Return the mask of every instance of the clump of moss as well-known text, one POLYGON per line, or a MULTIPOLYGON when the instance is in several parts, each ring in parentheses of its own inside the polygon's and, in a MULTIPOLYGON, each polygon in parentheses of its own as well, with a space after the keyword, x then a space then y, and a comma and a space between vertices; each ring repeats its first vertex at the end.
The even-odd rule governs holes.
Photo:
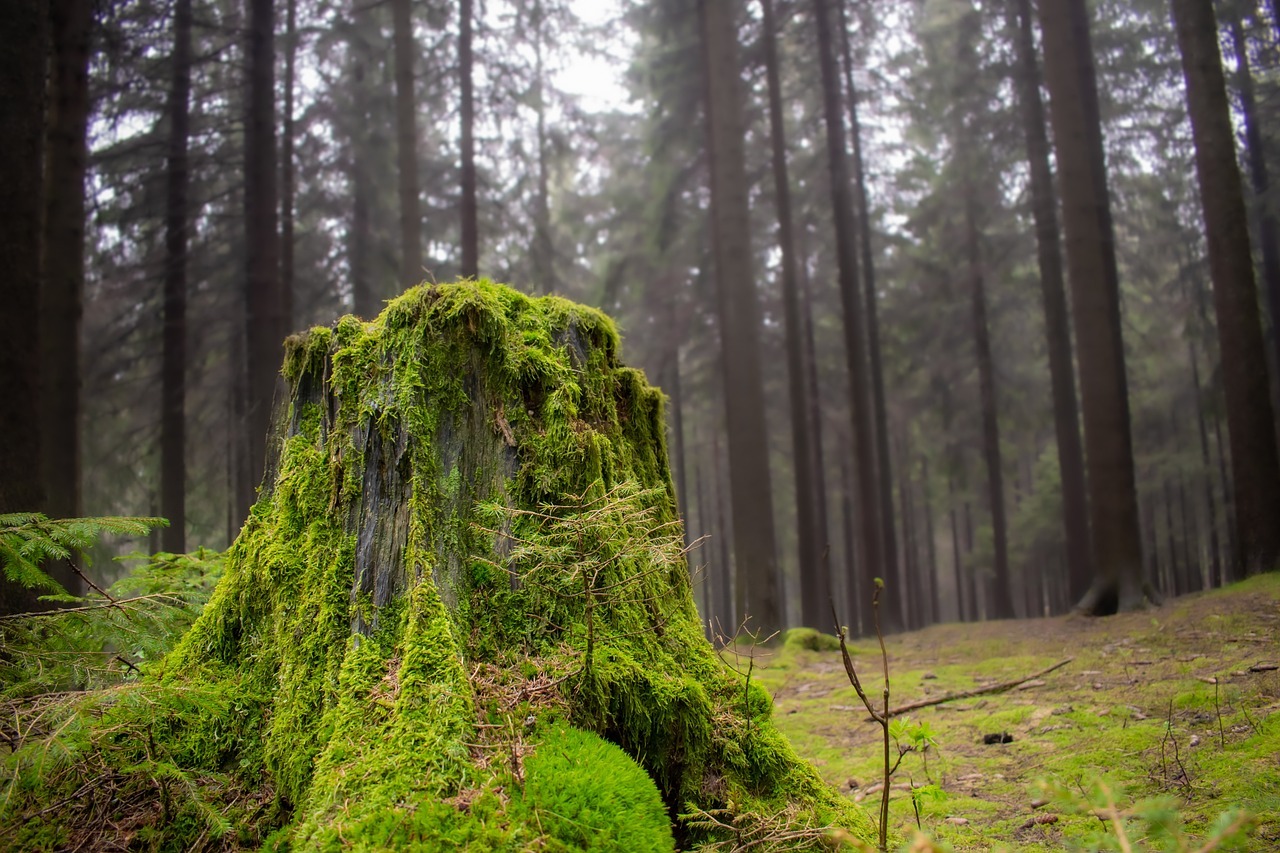
MULTIPOLYGON (((567 850, 590 849, 568 831, 547 835, 536 804, 550 797, 538 776, 558 761, 556 749, 528 757, 532 733, 561 718, 618 746, 654 781, 675 840, 687 848, 732 835, 732 830, 678 816, 710 809, 871 835, 866 817, 825 785, 773 727, 769 695, 725 666, 702 635, 682 554, 667 547, 678 520, 665 447, 663 397, 639 372, 618 363, 618 333, 605 315, 554 297, 531 299, 487 280, 411 289, 370 323, 353 318, 289 339, 283 372, 290 390, 280 410, 260 497, 226 558, 224 573, 205 610, 171 655, 149 669, 145 683, 161 697, 206 690, 221 699, 192 708, 169 698, 126 716, 182 780, 168 789, 200 801, 205 779, 224 779, 270 791, 270 802, 244 818, 252 833, 209 820, 176 822, 161 814, 146 827, 157 848, 183 848, 204 834, 256 844, 269 833, 275 849, 380 848, 421 845, 517 850, 553 837, 567 850)), ((21 770, 27 795, 1 808, 0 825, 40 812, 55 827, 75 818, 64 799, 93 780, 92 748, 70 751, 58 774, 21 770)), ((604 749, 585 735, 565 735, 575 750, 604 749)), ((611 807, 592 817, 613 828, 620 824, 611 807)), ((820 833, 805 836, 815 848, 828 842, 820 833)), ((147 773, 133 768, 139 791, 147 773)))

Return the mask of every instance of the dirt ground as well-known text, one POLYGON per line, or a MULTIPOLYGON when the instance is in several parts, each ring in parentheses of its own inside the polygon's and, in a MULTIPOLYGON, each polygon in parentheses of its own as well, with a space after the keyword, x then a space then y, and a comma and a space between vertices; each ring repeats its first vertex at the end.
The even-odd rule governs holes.
MULTIPOLYGON (((890 826, 905 839, 918 827, 957 850, 1096 848, 1117 838, 1096 816, 1070 813, 1063 803, 1044 794, 1039 782, 1098 797, 1098 783, 1106 786, 1118 811, 1135 808, 1154 815, 1171 805, 1183 823, 1184 839, 1161 842, 1151 821, 1133 819, 1123 824, 1135 849, 1198 849, 1221 813, 1242 808, 1253 816, 1254 828, 1241 850, 1280 851, 1280 621, 1280 576, 1268 575, 1225 589, 1180 598, 1146 611, 1098 619, 1070 616, 1032 620, 943 625, 887 638, 892 707, 1019 679, 1071 658, 1064 666, 1008 691, 945 702, 909 713, 909 721, 926 725, 936 745, 904 756, 892 789, 890 826)), ((838 651, 812 651, 791 646, 757 658, 754 673, 775 696, 775 718, 801 754, 812 760, 824 777, 875 814, 880 796, 882 734, 850 686, 838 651)), ((880 651, 875 639, 861 638, 851 644, 855 666, 868 693, 878 704, 883 686, 880 651)))

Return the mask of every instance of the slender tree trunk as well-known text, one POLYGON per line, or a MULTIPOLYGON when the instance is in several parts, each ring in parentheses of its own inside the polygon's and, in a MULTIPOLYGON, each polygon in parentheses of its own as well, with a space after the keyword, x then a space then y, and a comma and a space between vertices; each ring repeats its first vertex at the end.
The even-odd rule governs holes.
POLYGON ((914 525, 914 497, 910 466, 907 461, 910 451, 903 440, 898 439, 896 467, 899 477, 899 495, 902 530, 902 578, 906 583, 900 583, 903 593, 901 598, 904 602, 904 623, 912 629, 917 629, 927 625, 926 602, 917 554, 914 525))
POLYGON ((778 236, 782 265, 782 285, 797 517, 797 531, 802 624, 815 628, 827 628, 831 587, 827 562, 823 559, 816 521, 816 493, 813 449, 810 444, 812 433, 808 420, 810 405, 804 359, 802 322, 798 287, 780 78, 776 46, 776 26, 772 0, 762 0, 763 20, 763 42, 767 77, 776 209, 778 213, 778 236))
POLYGON ((734 607, 737 597, 735 593, 733 564, 730 547, 729 522, 725 507, 724 491, 728 476, 724 469, 718 430, 713 425, 710 430, 712 437, 712 457, 714 466, 715 502, 716 530, 720 532, 718 544, 718 612, 722 620, 720 633, 731 639, 742 616, 734 607))
POLYGON ((534 287, 539 293, 554 293, 558 287, 551 219, 549 189, 548 136, 546 118, 544 43, 545 11, 541 0, 535 0, 533 25, 535 32, 535 68, 534 75, 538 172, 533 255, 534 287))
POLYGON ((1046 82, 1049 89, 1067 258, 1078 344, 1095 579, 1077 608, 1083 612, 1097 614, 1141 608, 1145 602, 1142 574, 1142 556, 1119 301, 1119 283, 1086 0, 1043 0, 1039 7, 1042 32, 1053 34, 1044 40, 1046 82))
POLYGON ((1177 489, 1182 531, 1182 563, 1185 568, 1184 588, 1188 592, 1197 592, 1204 588, 1202 563, 1199 559, 1199 533, 1195 514, 1190 511, 1185 477, 1179 472, 1177 489), (1191 551, 1194 543, 1195 551, 1191 551))
POLYGON ((297 23, 297 0, 286 0, 285 57, 283 91, 284 97, 280 162, 281 176, 280 231, 280 270, 281 316, 285 334, 291 333, 295 329, 294 311, 295 293, 295 232, 294 217, 295 195, 295 122, 294 117, 296 74, 295 68, 298 38, 297 23))
MULTIPOLYGON (((970 621, 984 621, 987 617, 985 610, 985 599, 978 595, 975 573, 971 568, 966 568, 964 574, 967 598, 970 614, 970 621)), ((966 559, 972 555, 975 545, 975 532, 971 504, 968 500, 963 503, 963 515, 965 551, 966 559)))
POLYGON ((1146 558, 1145 572, 1147 577, 1153 580, 1163 591, 1167 592, 1167 588, 1161 580, 1162 576, 1162 564, 1160 557, 1154 510, 1152 504, 1154 498, 1148 497, 1140 502, 1140 522, 1146 558))
POLYGON ((283 354, 282 298, 280 294, 274 87, 274 0, 249 0, 248 61, 248 104, 245 133, 245 217, 248 384, 247 418, 250 483, 242 486, 254 490, 265 470, 265 451, 273 398, 283 354))
POLYGON ((987 475, 989 509, 991 514, 994 544, 994 578, 988 585, 987 599, 991 605, 990 618, 1002 619, 1015 618, 1008 560, 1008 538, 994 371, 986 309, 985 283, 972 189, 967 189, 965 220, 975 354, 978 368, 983 429, 983 449, 987 475))
MULTIPOLYGON (((42 188, 49 13, 46 0, 3 0, 0 4, 0 39, 6 45, 0 59, 0 151, 0 240, 0 306, 0 437, 0 513, 37 512, 44 504, 40 467, 32 462, 41 458, 39 327, 41 279, 41 219, 43 204, 42 188)), ((24 612, 32 608, 35 594, 7 580, 0 571, 0 614, 24 612)))
POLYGON ((412 18, 412 0, 392 0, 394 59, 396 94, 396 119, 401 256, 400 289, 421 282, 423 275, 417 146, 418 137, 415 88, 414 61, 417 51, 412 18))
POLYGON ((841 520, 846 559, 846 607, 851 624, 856 620, 860 637, 872 634, 874 615, 872 605, 873 579, 862 559, 857 546, 857 532, 855 520, 855 486, 852 468, 849 462, 849 453, 839 453, 841 476, 841 520))
POLYGON ((1162 484, 1168 555, 1167 570, 1170 583, 1168 588, 1176 597, 1185 594, 1187 590, 1183 583, 1183 566, 1178 559, 1178 551, 1174 524, 1172 486, 1171 482, 1166 475, 1162 484))
POLYGON ((930 623, 938 623, 945 621, 940 606, 939 593, 940 579, 938 569, 930 476, 929 459, 927 455, 921 455, 922 471, 922 500, 924 512, 926 553, 928 576, 927 581, 930 606, 930 623))
POLYGON ((956 619, 959 623, 966 621, 966 614, 962 576, 962 550, 956 502, 954 478, 948 475, 947 482, 948 489, 949 515, 952 545, 952 566, 954 578, 956 602, 956 619))
POLYGON ((1198 436, 1201 453, 1203 485, 1208 516, 1208 525, 1210 556, 1210 587, 1216 587, 1224 585, 1218 529, 1217 512, 1207 431, 1197 353, 1192 339, 1188 335, 1188 347, 1196 405, 1198 436))
POLYGON ((371 265, 372 241, 370 211, 371 181, 368 165, 367 125, 368 117, 364 107, 371 95, 366 82, 365 61, 362 46, 352 39, 351 46, 353 56, 352 83, 356 112, 349 141, 350 148, 349 161, 352 201, 351 224, 347 234, 348 261, 352 283, 353 299, 352 311, 358 317, 371 320, 379 311, 379 301, 373 287, 371 265))
POLYGON ((731 493, 739 618, 750 617, 752 631, 766 637, 783 626, 777 582, 777 565, 759 342, 759 308, 752 259, 743 137, 744 125, 733 0, 700 0, 707 86, 706 113, 710 156, 712 232, 715 256, 729 446, 731 493))
POLYGON ((164 320, 162 369, 161 468, 160 513, 171 522, 161 535, 161 548, 172 553, 185 553, 185 492, 186 478, 185 455, 186 292, 189 208, 188 190, 190 181, 188 161, 189 109, 191 82, 192 22, 191 0, 176 0, 174 11, 174 42, 172 56, 172 75, 168 106, 170 129, 167 171, 167 203, 165 243, 164 320))
POLYGON ((1172 5, 1184 72, 1206 228, 1233 465, 1237 532, 1245 574, 1276 570, 1280 560, 1280 464, 1245 207, 1217 38, 1218 31, 1211 0, 1173 0, 1172 5))
MULTIPOLYGON (((840 100, 840 83, 828 0, 814 0, 813 8, 817 28, 823 95, 830 188, 837 248, 838 273, 844 317, 845 342, 850 384, 851 435, 856 465, 857 507, 860 518, 857 562, 872 576, 886 574, 892 567, 886 563, 881 512, 892 512, 892 507, 881 507, 882 494, 877 482, 875 436, 872 420, 872 398, 865 355, 866 347, 862 323, 863 308, 859 280, 853 203, 840 100)), ((891 618, 883 618, 891 609, 881 611, 884 628, 891 631, 896 628, 891 618)))
POLYGON ((805 423, 810 431, 809 447, 811 451, 810 464, 813 475, 814 503, 814 535, 821 559, 826 566, 826 573, 831 592, 831 602, 835 601, 835 577, 831 571, 829 521, 824 458, 821 399, 818 378, 811 284, 807 269, 807 252, 803 247, 806 227, 800 230, 798 271, 802 301, 802 314, 804 338, 804 380, 807 391, 808 411, 805 423))
MULTIPOLYGON (((55 519, 81 515, 80 388, 80 334, 85 268, 85 183, 87 164, 87 130, 90 105, 88 75, 93 8, 91 0, 52 0, 50 5, 51 35, 50 95, 45 170, 43 247, 44 273, 39 319, 42 392, 40 399, 41 422, 40 463, 44 485, 44 511, 55 519)), ((58 580, 75 584, 75 576, 64 566, 58 580)))
POLYGON ((1092 577, 1083 450, 1080 435, 1069 317, 1067 308, 1056 196, 1054 191, 1044 110, 1040 92, 1041 78, 1034 45, 1030 0, 1014 0, 1017 80, 1030 175, 1030 186, 1044 312, 1061 486, 1070 596, 1078 602, 1088 590, 1092 577))
POLYGON ((852 146, 852 167, 864 287, 863 291, 867 326, 867 342, 871 383, 877 466, 883 559, 886 570, 896 572, 899 566, 892 498, 892 460, 889 447, 885 393, 878 318, 878 302, 871 223, 858 108, 858 94, 853 75, 852 54, 846 12, 846 0, 836 0, 841 37, 843 68, 852 146))
POLYGON ((1219 6, 1226 11, 1238 68, 1237 83, 1241 104, 1241 113, 1245 134, 1245 145, 1254 194, 1257 217, 1257 230, 1262 259, 1262 283, 1270 310, 1271 328, 1271 354, 1273 367, 1280 371, 1280 231, 1275 214, 1275 203, 1270 197, 1269 173, 1262 127, 1259 118, 1255 83, 1239 5, 1233 1, 1219 6))
POLYGON ((461 138, 461 276, 474 277, 479 275, 477 184, 475 161, 474 122, 473 65, 472 47, 474 15, 473 0, 460 0, 459 66, 461 99, 460 114, 461 138))
POLYGON ((672 464, 677 495, 677 506, 683 518, 684 540, 687 549, 691 542, 689 527, 690 495, 687 489, 686 464, 683 415, 684 403, 683 399, 679 352, 677 348, 673 354, 668 369, 668 381, 665 385, 669 395, 670 424, 672 464))

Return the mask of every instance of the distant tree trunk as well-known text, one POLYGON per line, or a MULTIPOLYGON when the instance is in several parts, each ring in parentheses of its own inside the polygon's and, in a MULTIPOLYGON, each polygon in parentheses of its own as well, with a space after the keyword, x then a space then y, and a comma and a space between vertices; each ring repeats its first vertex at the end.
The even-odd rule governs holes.
POLYGON ((473 72, 472 42, 473 38, 473 0, 460 0, 459 66, 461 99, 460 111, 461 137, 461 277, 476 277, 479 273, 478 262, 479 258, 478 237, 477 182, 475 162, 473 72))
MULTIPOLYGON (((41 219, 43 204, 42 178, 45 123, 46 66, 49 16, 46 0, 4 0, 0 5, 0 40, 6 45, 0 56, 0 149, 0 253, 0 306, 0 437, 0 513, 38 511, 44 504, 39 465, 32 462, 41 458, 39 328, 41 277, 41 219)), ((0 572, 0 614, 23 612, 32 607, 35 596, 28 590, 9 582, 0 572)))
POLYGON ((849 461, 849 453, 839 453, 841 477, 841 520, 846 560, 846 606, 851 627, 856 620, 860 636, 870 636, 874 630, 874 613, 871 604, 873 595, 872 576, 863 562, 857 546, 857 526, 855 522, 854 494, 856 490, 852 468, 849 461))
POLYGON ((1245 209, 1228 102, 1217 41, 1217 27, 1211 0, 1173 0, 1172 4, 1186 83, 1209 251, 1233 469, 1236 517, 1240 555, 1246 574, 1275 570, 1280 560, 1280 464, 1245 209))
POLYGON ((1094 615, 1143 607, 1142 556, 1119 301, 1119 283, 1086 0, 1045 0, 1039 7, 1042 32, 1050 34, 1044 41, 1046 81, 1049 89, 1068 264, 1078 345, 1095 578, 1077 609, 1094 615))
POLYGON ((548 137, 546 117, 544 42, 545 11, 541 0, 535 0, 533 15, 535 62, 534 79, 536 119, 537 166, 538 170, 533 255, 534 287, 537 292, 554 293, 558 287, 551 220, 549 189, 548 137))
MULTIPOLYGON (((45 170, 43 241, 38 242, 44 249, 44 276, 39 319, 41 371, 41 466, 45 495, 44 512, 53 517, 81 516, 80 389, 80 333, 85 270, 85 183, 87 163, 87 130, 90 105, 88 75, 93 8, 91 0, 53 0, 50 5, 51 39, 50 92, 45 170)), ((59 581, 75 583, 75 576, 64 566, 59 581)))
POLYGON ((987 317, 984 276, 980 242, 972 196, 973 191, 970 187, 967 191, 965 222, 975 354, 978 369, 983 430, 983 452, 987 471, 988 501, 991 515, 994 545, 994 577, 988 585, 987 598, 992 608, 988 616, 997 619, 1015 618, 1008 560, 1008 538, 994 371, 987 317))
POLYGON ((295 126, 294 115, 296 74, 295 69, 298 37, 297 26, 297 0, 286 0, 285 60, 283 90, 284 96, 281 151, 280 256, 280 286, 282 305, 281 314, 284 331, 289 334, 295 327, 294 313, 295 263, 294 243, 295 239, 294 215, 295 197, 295 126))
POLYGON ((1146 576, 1159 586, 1164 593, 1168 591, 1162 582, 1162 563, 1160 559, 1160 552, 1153 505, 1154 497, 1148 497, 1140 501, 1140 524, 1144 546, 1144 554, 1146 558, 1146 564, 1144 569, 1146 576))
POLYGON ((816 523, 814 455, 810 444, 812 435, 808 421, 810 406, 804 360, 801 310, 799 298, 780 78, 776 46, 776 26, 772 0, 762 0, 763 20, 762 34, 768 90, 775 200, 778 217, 778 239, 781 252, 781 282, 782 286, 797 518, 797 531, 802 624, 814 628, 829 628, 831 589, 827 560, 823 559, 816 523))
POLYGON ((1185 476, 1179 473, 1177 490, 1183 535, 1180 540, 1182 548, 1182 564, 1185 568, 1184 587, 1188 593, 1204 589, 1202 564, 1198 559, 1199 549, 1193 554, 1191 546, 1199 541, 1199 533, 1195 515, 1189 511, 1185 476))
POLYGON ((396 119, 401 257, 399 290, 421 282, 423 275, 417 146, 418 140, 414 78, 414 58, 417 54, 411 11, 412 0, 392 0, 394 59, 394 72, 396 88, 396 119))
POLYGON ((921 455, 922 471, 922 500, 924 512, 926 552, 930 608, 930 622, 939 623, 944 620, 940 605, 939 589, 940 585, 935 537, 935 531, 930 483, 929 459, 927 455, 921 455))
POLYGON ((252 493, 264 473, 266 441, 270 422, 272 402, 283 354, 282 300, 280 295, 274 90, 274 0, 249 0, 248 59, 248 103, 245 132, 245 236, 247 273, 246 322, 248 393, 247 419, 250 483, 241 485, 252 493))
POLYGON ((1059 464, 1070 597, 1078 602, 1088 590, 1092 577, 1083 450, 1080 435, 1069 317, 1067 307, 1057 208, 1040 87, 1041 79, 1034 44, 1030 0, 1014 0, 1017 62, 1016 76, 1025 135, 1038 255, 1059 464))
POLYGON ((956 619, 959 623, 966 621, 966 615, 964 595, 964 587, 962 579, 962 552, 954 482, 954 478, 949 475, 947 479, 949 508, 948 512, 951 532, 952 552, 952 565, 955 587, 956 619))
POLYGON ((722 634, 731 639, 743 615, 735 611, 734 573, 730 546, 729 519, 726 512, 724 495, 727 476, 723 469, 723 459, 720 445, 719 430, 711 426, 712 449, 715 514, 716 530, 721 532, 718 544, 718 612, 723 620, 720 627, 722 634))
POLYGON ((826 573, 833 600, 835 596, 835 577, 831 571, 831 551, 823 442, 822 410, 817 371, 817 360, 813 318, 813 304, 810 279, 807 270, 807 252, 804 248, 804 238, 808 226, 801 228, 798 241, 799 253, 798 271, 802 303, 802 314, 804 338, 804 358, 806 393, 809 408, 805 422, 810 432, 809 446, 811 451, 810 464, 813 475, 814 503, 814 534, 821 558, 826 567, 826 573))
POLYGON ((878 301, 872 240, 871 215, 868 200, 858 105, 858 94, 853 75, 853 67, 845 0, 837 0, 838 18, 841 36, 843 67, 852 146, 852 166, 863 275, 869 364, 870 371, 878 480, 883 559, 888 571, 896 572, 899 567, 892 496, 892 458, 890 453, 877 306, 878 301))
POLYGON ((352 200, 351 223, 347 235, 347 248, 353 295, 353 314, 364 319, 371 319, 379 313, 380 303, 373 285, 371 266, 372 242, 370 211, 372 188, 368 164, 367 127, 368 115, 364 106, 371 96, 366 80, 365 61, 362 46, 353 39, 350 45, 353 56, 351 73, 355 114, 349 141, 350 148, 349 161, 352 200))
POLYGON ((715 256, 730 464, 730 475, 739 620, 749 616, 751 630, 765 637, 782 627, 777 580, 777 565, 759 342, 759 308, 752 259, 743 137, 745 127, 741 94, 733 0, 700 0, 707 87, 706 114, 710 156, 712 232, 715 256))
POLYGON ((1267 294, 1271 320, 1273 365, 1280 370, 1280 232, 1274 210, 1274 200, 1270 198, 1270 186, 1265 144, 1259 119, 1255 83, 1239 6, 1233 1, 1221 5, 1227 13, 1238 70, 1237 77, 1245 136, 1245 145, 1256 203, 1258 234, 1262 260, 1263 288, 1267 294))
POLYGON ((906 583, 899 582, 903 592, 899 599, 905 603, 904 623, 912 629, 918 629, 928 624, 925 608, 927 599, 922 588, 924 582, 918 564, 914 528, 914 500, 910 467, 907 461, 910 450, 901 439, 897 443, 897 458, 895 466, 899 477, 898 485, 902 531, 902 578, 906 583))
POLYGON ((189 209, 188 192, 190 179, 188 161, 189 109, 191 81, 192 25, 191 0, 176 0, 174 8, 174 40, 172 56, 172 75, 168 106, 170 129, 168 156, 165 246, 164 317, 162 372, 160 513, 171 523, 161 534, 161 548, 172 553, 185 553, 185 495, 186 285, 189 209))
MULTIPOLYGON (((964 573, 967 599, 969 608, 970 621, 983 621, 987 617, 985 611, 985 600, 977 594, 976 574, 971 567, 967 567, 964 573)), ((966 559, 972 555, 975 545, 975 533, 971 503, 966 500, 963 505, 963 515, 965 551, 966 559)))
POLYGON ((1188 336, 1189 359, 1191 367, 1196 406, 1198 435, 1201 454, 1203 489, 1207 508, 1210 555, 1210 587, 1222 586, 1224 582, 1221 559, 1221 550, 1218 532, 1217 512, 1207 431, 1197 353, 1192 339, 1188 336))
POLYGON ((669 395, 668 413, 670 418, 669 427, 673 474, 676 490, 677 506, 684 522, 684 540, 687 548, 691 542, 689 527, 690 503, 691 496, 687 490, 686 461, 684 435, 683 412, 684 406, 679 353, 678 349, 673 353, 667 372, 667 381, 663 384, 669 395))
MULTIPOLYGON (((823 95, 830 188, 837 249, 837 265, 844 319, 846 354, 848 362, 853 453, 856 461, 857 508, 860 518, 857 562, 867 573, 884 575, 889 567, 885 561, 881 512, 892 512, 892 507, 881 507, 882 491, 878 488, 875 441, 862 314, 863 310, 859 280, 853 203, 840 99, 840 83, 828 0, 814 0, 813 7, 817 30, 823 95)), ((884 608, 881 615, 883 626, 887 632, 896 629, 890 608, 884 608)))
POLYGON ((1183 575, 1184 565, 1179 561, 1175 530, 1172 485, 1167 475, 1163 479, 1162 485, 1168 553, 1167 570, 1170 583, 1168 587, 1176 597, 1185 594, 1187 590, 1183 583, 1183 575))

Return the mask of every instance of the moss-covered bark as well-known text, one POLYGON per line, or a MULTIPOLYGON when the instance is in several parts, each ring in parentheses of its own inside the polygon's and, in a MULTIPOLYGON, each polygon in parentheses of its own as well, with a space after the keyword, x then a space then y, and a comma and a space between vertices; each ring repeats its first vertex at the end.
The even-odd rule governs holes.
MULTIPOLYGON (((811 828, 810 846, 832 844, 834 826, 868 838, 867 818, 825 786, 774 729, 769 695, 725 666, 702 636, 683 559, 662 550, 660 531, 677 521, 664 441, 663 398, 639 373, 618 363, 618 335, 605 315, 555 298, 532 299, 483 281, 416 288, 395 301, 371 324, 350 317, 289 340, 284 370, 290 393, 277 412, 268 471, 259 500, 227 557, 224 577, 194 628, 127 701, 106 697, 101 705, 135 741, 104 735, 87 716, 84 744, 144 769, 161 758, 176 771, 148 835, 156 847, 185 847, 197 837, 222 834, 225 844, 258 844, 272 827, 271 845, 291 849, 470 846, 474 849, 585 849, 563 823, 547 819, 566 788, 526 777, 526 758, 569 725, 612 741, 645 770, 661 795, 658 823, 684 847, 724 839, 735 815, 746 833, 811 828), (222 808, 242 790, 257 790, 259 807, 240 815, 240 836, 201 818, 203 801, 222 808), (652 544, 635 528, 636 517, 653 522, 652 544)), ((18 788, 25 803, 55 803, 84 780, 73 751, 57 766, 29 761, 18 788)), ((53 807, 28 844, 56 846, 84 816, 74 800, 53 807)), ((627 814, 604 815, 621 826, 642 825, 646 794, 619 795, 627 814)), ((598 778, 634 778, 601 765, 598 778)), ((660 836, 628 846, 671 845, 660 836)))

